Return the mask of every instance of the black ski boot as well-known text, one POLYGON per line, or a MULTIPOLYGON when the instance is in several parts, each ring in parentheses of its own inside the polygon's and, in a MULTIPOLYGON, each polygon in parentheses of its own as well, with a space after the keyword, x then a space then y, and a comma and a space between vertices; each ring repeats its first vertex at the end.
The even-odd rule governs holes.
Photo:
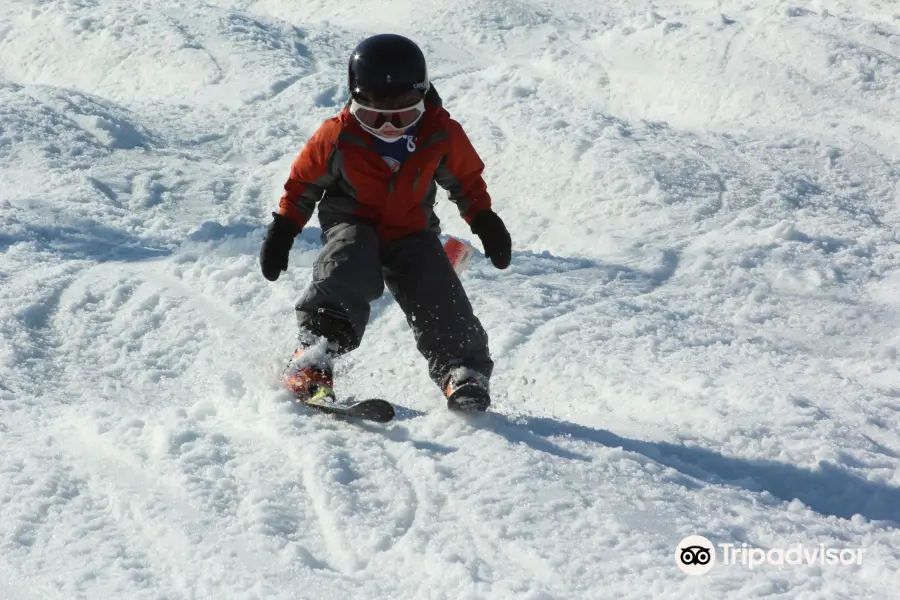
POLYGON ((468 367, 457 367, 450 371, 443 381, 443 389, 447 402, 448 409, 458 411, 485 411, 491 405, 488 377, 468 367))

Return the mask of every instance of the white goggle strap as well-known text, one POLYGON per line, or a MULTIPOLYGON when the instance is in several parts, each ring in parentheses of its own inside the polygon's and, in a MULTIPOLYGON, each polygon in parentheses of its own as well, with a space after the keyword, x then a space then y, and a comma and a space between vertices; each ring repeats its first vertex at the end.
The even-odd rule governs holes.
POLYGON ((363 105, 359 103, 354 99, 352 99, 350 108, 351 113, 355 115, 357 111, 361 109, 382 114, 401 112, 414 109, 418 109, 421 113, 425 113, 425 103, 424 99, 411 106, 401 108, 385 109, 379 109, 363 105))

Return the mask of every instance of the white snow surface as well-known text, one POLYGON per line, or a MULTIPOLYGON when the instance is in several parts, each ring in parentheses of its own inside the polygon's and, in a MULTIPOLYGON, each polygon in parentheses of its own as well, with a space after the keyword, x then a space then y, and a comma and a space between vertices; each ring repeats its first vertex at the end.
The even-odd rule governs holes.
MULTIPOLYGON (((3 0, 0 13, 0 595, 5 599, 310 599, 897 598, 900 549, 900 6, 889 0, 704 1, 492 0, 328 0, 3 0), (357 41, 383 30, 407 34, 422 44, 447 108, 464 126, 487 164, 486 181, 515 242, 513 264, 499 272, 479 253, 463 278, 496 357, 492 413, 466 418, 448 413, 391 295, 378 299, 362 346, 338 367, 341 393, 384 397, 399 404, 398 418, 388 425, 353 423, 293 407, 276 378, 295 347, 294 312, 320 244, 316 218, 296 241, 287 274, 272 284, 259 273, 258 250, 292 160, 319 123, 343 107, 346 58, 357 41), (676 565, 676 544, 693 533, 740 548, 863 548, 860 565, 717 565, 705 576, 686 576, 676 565)), ((481 245, 442 194, 438 209, 446 232, 481 245)))

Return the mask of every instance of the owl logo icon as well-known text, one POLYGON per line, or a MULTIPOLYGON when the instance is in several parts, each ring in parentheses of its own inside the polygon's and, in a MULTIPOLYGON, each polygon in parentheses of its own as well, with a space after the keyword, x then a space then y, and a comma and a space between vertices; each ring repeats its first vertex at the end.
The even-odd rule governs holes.
POLYGON ((686 574, 691 575, 702 575, 708 573, 714 565, 716 559, 714 546, 708 539, 702 536, 693 535, 685 538, 680 542, 676 548, 676 563, 681 570, 686 574))

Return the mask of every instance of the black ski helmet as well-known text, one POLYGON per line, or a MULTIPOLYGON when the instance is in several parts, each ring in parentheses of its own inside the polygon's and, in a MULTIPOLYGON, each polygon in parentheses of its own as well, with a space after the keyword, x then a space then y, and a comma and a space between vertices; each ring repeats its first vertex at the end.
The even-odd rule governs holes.
POLYGON ((379 34, 368 38, 359 43, 350 56, 348 68, 348 87, 351 98, 363 102, 399 93, 414 91, 420 93, 423 98, 430 85, 425 57, 422 51, 416 43, 406 37, 395 34, 379 34))

